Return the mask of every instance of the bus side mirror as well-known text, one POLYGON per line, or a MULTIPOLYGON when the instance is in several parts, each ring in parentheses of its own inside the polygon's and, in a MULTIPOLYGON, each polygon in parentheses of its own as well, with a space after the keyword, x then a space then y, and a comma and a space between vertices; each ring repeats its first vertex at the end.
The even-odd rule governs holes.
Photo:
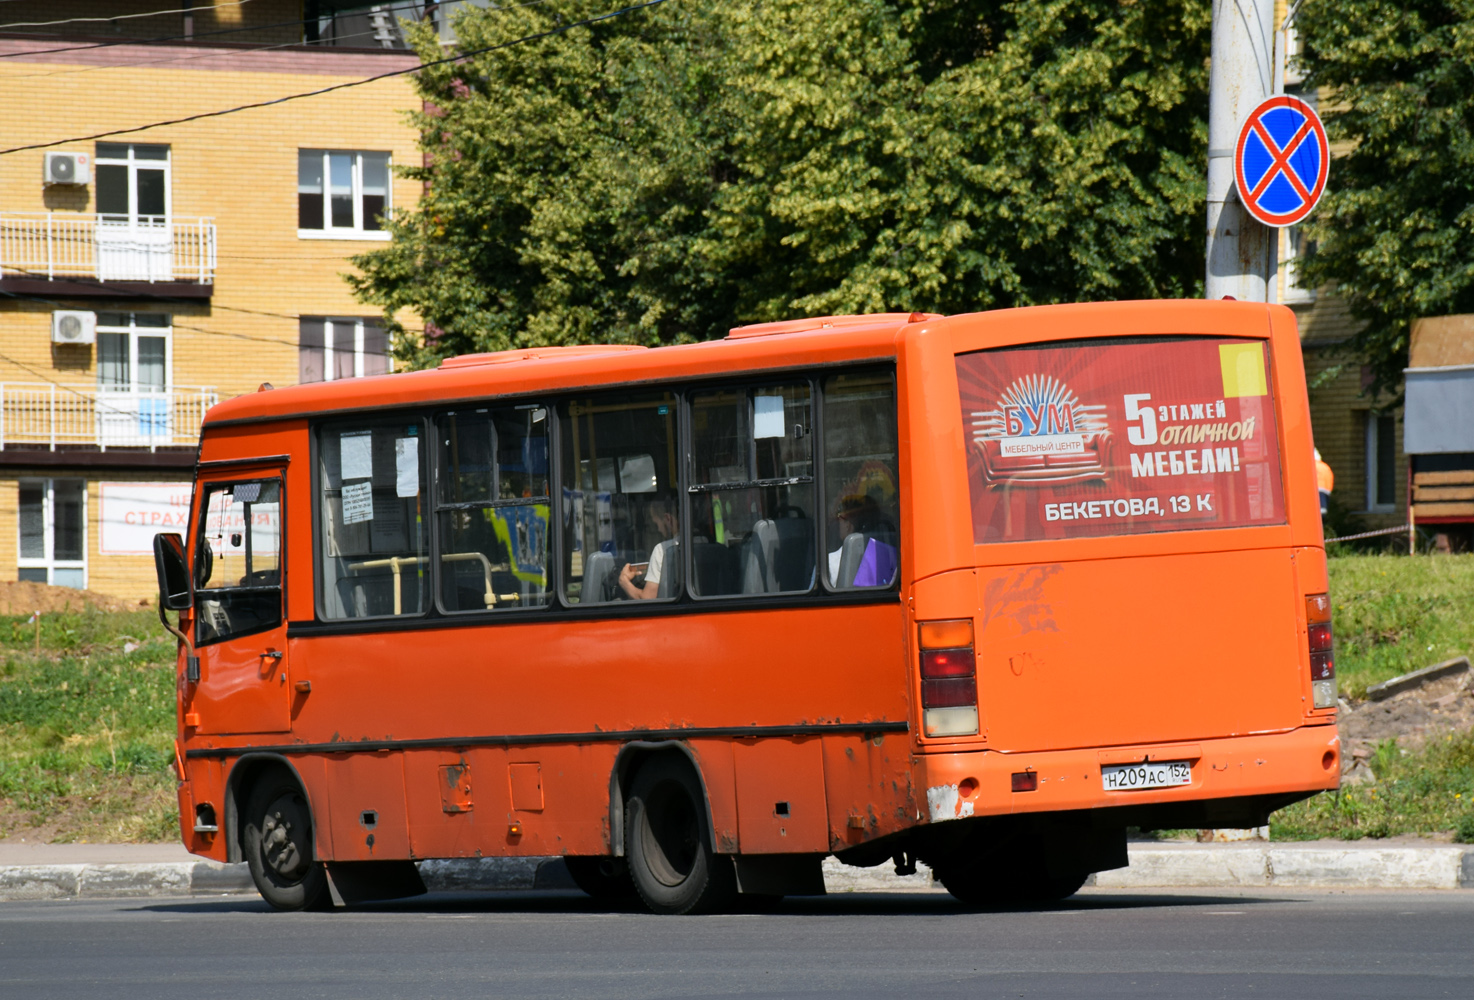
POLYGON ((160 604, 162 609, 178 611, 189 609, 192 604, 192 596, 182 536, 177 533, 159 533, 154 536, 154 551, 160 595, 160 604))

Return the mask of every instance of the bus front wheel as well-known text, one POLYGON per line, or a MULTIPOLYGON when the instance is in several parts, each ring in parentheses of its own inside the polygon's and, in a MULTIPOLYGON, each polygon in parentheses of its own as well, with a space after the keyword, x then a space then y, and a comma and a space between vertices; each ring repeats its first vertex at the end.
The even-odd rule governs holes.
POLYGON ((285 775, 272 773, 257 783, 249 798, 243 840, 249 869, 259 893, 274 908, 286 911, 319 908, 328 901, 328 885, 323 865, 314 860, 311 814, 307 800, 295 781, 285 775))
POLYGON ((693 769, 676 758, 665 756, 653 758, 638 771, 626 801, 624 814, 626 861, 637 892, 651 912, 663 914, 714 912, 728 908, 736 897, 736 882, 731 858, 714 853, 709 834, 703 795, 693 769))

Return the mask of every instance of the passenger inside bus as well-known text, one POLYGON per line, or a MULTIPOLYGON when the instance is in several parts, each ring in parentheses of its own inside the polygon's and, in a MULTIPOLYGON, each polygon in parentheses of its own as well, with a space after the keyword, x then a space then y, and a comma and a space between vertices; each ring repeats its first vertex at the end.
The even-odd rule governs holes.
POLYGON ((618 586, 630 599, 652 599, 662 596, 675 596, 673 584, 679 579, 677 566, 679 521, 672 500, 662 498, 650 501, 647 508, 650 524, 661 539, 651 550, 647 562, 642 566, 632 562, 623 565, 618 578, 618 586))
POLYGON ((841 543, 839 547, 829 552, 829 580, 833 587, 871 587, 887 585, 893 578, 897 567, 896 527, 889 521, 873 494, 852 494, 842 496, 835 514, 841 543))

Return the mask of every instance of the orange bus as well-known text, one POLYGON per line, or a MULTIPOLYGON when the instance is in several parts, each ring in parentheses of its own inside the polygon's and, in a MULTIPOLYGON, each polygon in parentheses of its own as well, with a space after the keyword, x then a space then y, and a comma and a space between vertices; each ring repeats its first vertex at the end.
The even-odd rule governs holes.
POLYGON ((1051 306, 947 317, 919 314, 830 317, 737 328, 724 340, 649 349, 621 346, 547 348, 451 358, 434 370, 263 390, 218 404, 203 423, 190 531, 155 542, 163 606, 178 612, 178 776, 182 840, 196 855, 247 863, 264 898, 283 910, 423 892, 414 862, 438 857, 564 856, 577 883, 595 896, 635 895, 657 913, 721 910, 741 899, 823 892, 820 862, 926 864, 953 895, 975 904, 1064 898, 1094 872, 1126 865, 1126 829, 1261 826, 1273 810, 1339 783, 1339 749, 1326 575, 1302 356, 1291 311, 1261 304, 1192 301, 1051 306))

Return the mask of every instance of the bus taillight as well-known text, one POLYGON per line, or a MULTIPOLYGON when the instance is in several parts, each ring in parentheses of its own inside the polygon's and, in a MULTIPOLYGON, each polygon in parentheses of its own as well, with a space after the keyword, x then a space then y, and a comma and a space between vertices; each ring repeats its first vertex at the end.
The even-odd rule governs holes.
POLYGON ((976 669, 971 619, 920 623, 919 630, 924 732, 929 737, 973 735, 978 732, 976 669))
POLYGON ((1335 676, 1330 602, 1327 593, 1306 596, 1306 610, 1313 704, 1318 709, 1334 707, 1337 702, 1337 684, 1335 676))

